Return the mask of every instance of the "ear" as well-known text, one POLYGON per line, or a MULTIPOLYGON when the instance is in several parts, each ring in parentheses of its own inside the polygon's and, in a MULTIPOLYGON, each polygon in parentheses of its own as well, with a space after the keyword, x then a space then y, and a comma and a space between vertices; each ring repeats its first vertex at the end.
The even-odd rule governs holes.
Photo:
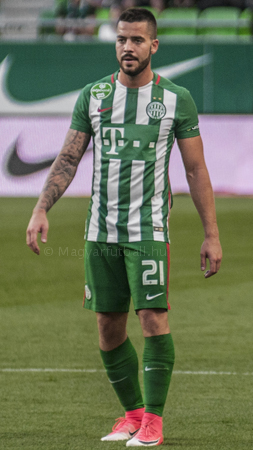
POLYGON ((159 44, 159 40, 158 39, 154 39, 152 42, 151 47, 151 53, 152 55, 156 53, 158 49, 159 44))

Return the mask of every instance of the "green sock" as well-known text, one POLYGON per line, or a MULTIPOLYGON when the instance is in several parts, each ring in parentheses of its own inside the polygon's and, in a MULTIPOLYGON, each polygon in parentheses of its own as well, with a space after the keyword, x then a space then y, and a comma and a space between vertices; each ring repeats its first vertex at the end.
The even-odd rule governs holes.
POLYGON ((156 414, 162 416, 163 411, 167 395, 171 377, 175 358, 173 341, 170 333, 164 335, 154 336, 145 338, 143 358, 144 395, 145 412, 156 414))
POLYGON ((115 349, 111 351, 104 351, 100 350, 101 355, 109 380, 113 387, 125 411, 129 411, 143 407, 143 401, 138 378, 138 360, 136 352, 128 337, 125 342, 115 349))

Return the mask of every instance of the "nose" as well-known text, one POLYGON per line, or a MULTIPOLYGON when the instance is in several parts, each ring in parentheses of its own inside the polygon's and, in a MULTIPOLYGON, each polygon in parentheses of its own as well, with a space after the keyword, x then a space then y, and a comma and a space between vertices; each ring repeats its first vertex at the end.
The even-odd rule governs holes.
POLYGON ((133 52, 133 50, 132 43, 130 39, 128 39, 125 41, 124 50, 126 52, 133 52))

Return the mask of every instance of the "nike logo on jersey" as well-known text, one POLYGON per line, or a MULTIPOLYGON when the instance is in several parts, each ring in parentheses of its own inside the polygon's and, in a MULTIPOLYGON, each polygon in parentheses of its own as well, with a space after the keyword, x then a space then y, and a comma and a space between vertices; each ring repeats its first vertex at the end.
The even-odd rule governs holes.
POLYGON ((194 130, 192 131, 199 129, 199 125, 197 125, 195 126, 186 130, 188 131, 186 132, 190 131, 194 130))
POLYGON ((8 173, 13 176, 22 176, 29 175, 51 166, 55 158, 45 160, 38 162, 31 163, 23 161, 19 156, 18 153, 17 145, 18 143, 18 139, 14 144, 8 157, 7 163, 6 166, 8 173))
POLYGON ((146 300, 150 301, 151 300, 152 300, 157 297, 163 295, 163 293, 161 293, 151 296, 148 294, 146 296, 146 300))
POLYGON ((112 107, 107 107, 109 108, 100 109, 99 107, 97 111, 100 113, 100 112, 104 112, 112 109, 112 107))

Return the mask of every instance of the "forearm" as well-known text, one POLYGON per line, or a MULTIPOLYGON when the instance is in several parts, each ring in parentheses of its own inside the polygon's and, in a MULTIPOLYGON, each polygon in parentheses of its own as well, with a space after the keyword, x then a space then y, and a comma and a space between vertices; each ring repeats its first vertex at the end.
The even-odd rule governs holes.
POLYGON ((72 166, 67 160, 63 154, 59 154, 51 167, 50 171, 36 205, 34 209, 42 209, 47 212, 56 202, 63 194, 73 179, 76 172, 76 167, 72 166))
POLYGON ((205 278, 208 278, 217 273, 220 267, 222 255, 222 251, 219 239, 219 235, 216 217, 215 206, 213 191, 204 158, 202 140, 200 136, 197 137, 178 140, 179 148, 180 148, 186 172, 187 180, 189 185, 192 198, 203 224, 205 235, 205 239, 201 247, 201 270, 206 270, 206 261, 208 258, 210 265, 210 269, 205 272, 205 278))
POLYGON ((216 216, 214 196, 208 172, 205 166, 203 167, 195 167, 191 172, 186 173, 187 179, 189 185, 191 196, 201 219, 204 229, 205 237, 218 237, 219 235, 216 216))
POLYGON ((46 212, 50 209, 63 194, 75 176, 78 165, 83 154, 88 144, 90 137, 84 133, 72 130, 68 131, 63 147, 61 151, 52 165, 50 171, 36 205, 33 211, 39 210, 43 210, 46 212))

